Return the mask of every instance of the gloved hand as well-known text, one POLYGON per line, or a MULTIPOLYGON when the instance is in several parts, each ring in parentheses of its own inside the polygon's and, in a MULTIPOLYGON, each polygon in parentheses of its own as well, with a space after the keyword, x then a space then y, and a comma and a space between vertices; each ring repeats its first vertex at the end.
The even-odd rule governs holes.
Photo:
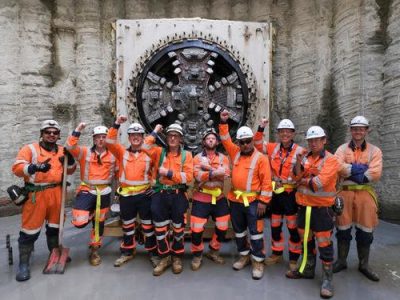
POLYGON ((35 164, 30 164, 28 167, 28 173, 32 175, 37 172, 41 172, 45 173, 49 171, 51 167, 50 163, 49 165, 50 158, 48 158, 48 159, 41 163, 35 164))
POLYGON ((364 174, 368 169, 368 165, 366 164, 352 164, 351 171, 351 175, 353 175, 364 174))
POLYGON ((67 163, 69 167, 70 166, 74 165, 75 161, 75 160, 71 153, 69 152, 64 148, 63 152, 64 154, 65 155, 59 158, 59 159, 62 165, 64 162, 64 158, 66 155, 67 159, 67 163))

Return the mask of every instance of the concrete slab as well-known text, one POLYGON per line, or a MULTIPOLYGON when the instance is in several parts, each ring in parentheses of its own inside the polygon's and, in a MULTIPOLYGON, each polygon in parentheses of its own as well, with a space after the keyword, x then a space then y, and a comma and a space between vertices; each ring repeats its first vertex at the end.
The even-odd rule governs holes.
MULTIPOLYGON (((136 258, 121 268, 113 268, 113 262, 118 256, 119 238, 107 238, 101 251, 103 262, 99 267, 91 267, 87 260, 87 243, 90 229, 77 230, 70 225, 71 215, 68 211, 65 234, 65 245, 71 249, 72 262, 67 266, 65 275, 43 275, 42 270, 47 260, 48 252, 43 231, 35 246, 35 250, 32 261, 31 280, 21 283, 15 281, 16 268, 18 263, 17 241, 19 229, 20 216, 15 216, 0 218, 0 299, 7 299, 126 299, 149 299, 175 300, 195 298, 196 300, 207 299, 275 299, 319 299, 320 267, 319 265, 316 280, 289 280, 284 277, 287 266, 287 256, 284 264, 267 268, 264 277, 258 281, 251 280, 250 268, 237 272, 232 270, 231 265, 236 257, 235 245, 233 241, 225 243, 222 252, 227 262, 222 266, 216 265, 206 259, 201 269, 196 272, 190 270, 189 242, 186 246, 183 274, 175 275, 168 271, 160 277, 152 277, 152 268, 145 252, 140 248, 136 258), (14 255, 14 266, 8 266, 6 243, 6 234, 10 234, 14 255)), ((369 281, 358 272, 355 245, 351 248, 349 260, 349 269, 334 275, 335 299, 399 299, 400 289, 400 226, 381 221, 376 233, 372 251, 371 264, 381 277, 381 281, 377 283, 369 281)), ((269 233, 267 239, 269 244, 269 233)))

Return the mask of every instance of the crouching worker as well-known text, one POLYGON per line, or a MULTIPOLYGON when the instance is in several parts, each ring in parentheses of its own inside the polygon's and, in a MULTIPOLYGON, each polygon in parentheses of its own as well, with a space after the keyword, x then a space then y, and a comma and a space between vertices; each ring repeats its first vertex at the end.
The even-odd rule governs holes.
POLYGON ((324 130, 318 126, 312 126, 307 130, 306 138, 309 148, 308 154, 298 153, 294 172, 298 185, 296 196, 296 200, 300 207, 297 218, 298 222, 298 228, 303 246, 302 257, 301 263, 297 270, 289 270, 286 274, 287 277, 292 279, 303 278, 312 279, 315 275, 316 258, 315 239, 317 240, 320 257, 322 263, 323 275, 323 279, 320 291, 320 296, 324 298, 329 298, 333 296, 332 273, 333 251, 333 245, 331 239, 334 222, 334 213, 331 207, 334 203, 336 194, 336 189, 337 175, 339 168, 339 163, 336 157, 325 150, 326 138, 324 130))
MULTIPOLYGON (((24 179, 25 185, 25 189, 29 191, 28 198, 22 207, 22 224, 18 239, 19 251, 19 266, 16 278, 17 281, 24 281, 30 279, 30 271, 29 260, 34 247, 34 243, 38 238, 44 221, 46 221, 46 229, 47 245, 50 252, 59 246, 59 242, 58 238, 61 206, 61 202, 63 173, 63 162, 65 158, 64 147, 56 144, 60 137, 60 125, 55 120, 47 120, 42 123, 40 130, 40 142, 23 146, 17 155, 16 160, 11 169, 15 175, 24 179)), ((76 170, 76 165, 73 157, 68 154, 67 157, 68 161, 67 174, 71 174, 76 170)))
POLYGON ((80 167, 80 177, 81 183, 78 188, 76 197, 72 212, 73 219, 72 224, 78 228, 83 228, 92 221, 92 227, 89 245, 90 250, 89 261, 91 265, 96 266, 101 263, 101 258, 98 251, 102 244, 102 237, 104 230, 104 225, 106 214, 109 210, 110 198, 112 190, 111 186, 115 175, 116 158, 107 150, 105 142, 108 130, 106 126, 98 126, 94 128, 92 133, 93 141, 93 145, 91 148, 78 145, 79 138, 83 129, 86 127, 86 123, 80 123, 68 138, 66 147, 69 151, 79 163, 80 167))
POLYGON ((120 213, 122 221, 123 236, 123 240, 120 247, 121 256, 114 262, 114 267, 119 267, 125 263, 133 259, 136 253, 136 243, 135 239, 136 223, 136 217, 139 215, 144 238, 144 247, 149 252, 150 260, 154 266, 157 262, 156 247, 156 239, 152 223, 151 210, 151 197, 149 196, 153 165, 150 156, 142 148, 144 140, 144 128, 138 123, 134 123, 129 126, 127 132, 130 145, 127 149, 117 142, 118 132, 119 126, 127 121, 127 116, 118 116, 113 126, 109 131, 106 140, 108 149, 114 154, 118 161, 119 165, 119 186, 118 190, 120 206, 120 213))

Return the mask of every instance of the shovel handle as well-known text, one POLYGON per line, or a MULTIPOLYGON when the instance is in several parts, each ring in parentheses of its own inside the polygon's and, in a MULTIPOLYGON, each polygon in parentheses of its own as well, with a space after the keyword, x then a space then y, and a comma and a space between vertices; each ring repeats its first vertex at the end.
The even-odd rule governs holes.
POLYGON ((63 236, 64 224, 65 201, 66 200, 67 180, 67 167, 68 161, 66 157, 64 157, 63 166, 63 171, 62 186, 61 205, 60 214, 59 233, 59 245, 62 246, 63 240, 62 241, 63 236))

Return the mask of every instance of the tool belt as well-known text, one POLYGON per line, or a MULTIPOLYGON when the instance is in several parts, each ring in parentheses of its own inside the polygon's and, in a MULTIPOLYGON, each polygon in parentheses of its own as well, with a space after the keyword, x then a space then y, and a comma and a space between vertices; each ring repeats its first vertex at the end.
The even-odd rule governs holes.
POLYGON ((250 206, 249 205, 248 197, 255 196, 256 196, 259 194, 255 192, 249 192, 238 190, 234 190, 233 193, 235 194, 236 198, 237 199, 242 198, 244 206, 246 207, 250 206))
POLYGON ((123 187, 119 187, 117 190, 118 194, 124 196, 128 195, 132 193, 137 193, 145 191, 145 190, 149 189, 150 185, 151 184, 142 184, 144 185, 131 186, 123 187))
POLYGON ((43 191, 47 189, 52 188, 59 186, 61 186, 61 183, 56 183, 44 185, 35 185, 31 183, 25 183, 24 189, 29 193, 33 193, 32 196, 32 203, 35 203, 36 201, 36 192, 38 192, 43 191))
POLYGON ((163 193, 174 194, 172 193, 186 192, 187 188, 188 187, 184 184, 170 185, 159 184, 155 184, 153 188, 156 193, 160 192, 163 193))
POLYGON ((216 203, 217 197, 218 197, 222 194, 222 190, 220 188, 212 189, 202 188, 201 187, 200 192, 211 195, 212 197, 212 201, 210 202, 214 205, 216 205, 216 203))
POLYGON ((291 190, 296 189, 296 185, 294 184, 286 184, 286 183, 281 186, 281 187, 276 189, 276 182, 274 181, 272 181, 272 185, 273 193, 278 194, 280 194, 287 190, 291 190))
POLYGON ((343 191, 367 191, 373 199, 377 207, 378 207, 378 200, 377 196, 373 187, 369 185, 346 185, 342 186, 342 188, 343 191))

